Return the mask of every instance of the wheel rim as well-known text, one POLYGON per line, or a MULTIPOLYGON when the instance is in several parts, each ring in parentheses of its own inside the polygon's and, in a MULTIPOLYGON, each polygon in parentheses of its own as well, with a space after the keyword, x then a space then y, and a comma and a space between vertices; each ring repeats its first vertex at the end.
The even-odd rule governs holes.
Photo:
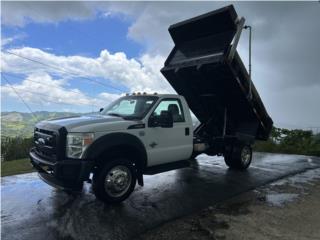
POLYGON ((125 166, 116 166, 111 169, 108 172, 106 176, 104 184, 105 190, 108 194, 109 195, 113 197, 120 197, 124 195, 128 190, 130 186, 132 180, 132 176, 131 172, 129 168, 125 166))
POLYGON ((247 165, 250 161, 251 157, 251 151, 249 147, 248 146, 244 146, 246 147, 243 147, 241 154, 241 158, 243 165, 247 165))

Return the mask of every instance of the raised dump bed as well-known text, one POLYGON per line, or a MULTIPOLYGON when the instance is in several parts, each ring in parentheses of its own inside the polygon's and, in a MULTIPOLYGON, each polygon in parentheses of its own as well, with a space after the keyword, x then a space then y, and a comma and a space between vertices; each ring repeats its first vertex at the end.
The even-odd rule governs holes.
POLYGON ((256 89, 253 84, 247 71, 236 50, 236 48, 244 23, 244 18, 239 18, 233 6, 231 5, 170 26, 169 31, 175 44, 161 71, 166 78, 179 95, 183 95, 186 99, 190 108, 201 123, 199 127, 195 130, 195 134, 199 136, 208 136, 217 138, 231 136, 241 138, 266 140, 270 133, 273 123, 266 110, 256 89))

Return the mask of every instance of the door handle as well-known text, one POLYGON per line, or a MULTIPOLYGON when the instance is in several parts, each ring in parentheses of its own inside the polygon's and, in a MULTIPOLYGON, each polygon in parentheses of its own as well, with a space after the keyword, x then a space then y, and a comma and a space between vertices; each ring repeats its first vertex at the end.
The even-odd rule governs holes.
POLYGON ((158 144, 156 142, 152 142, 152 143, 148 145, 152 148, 153 148, 157 146, 158 144))
POLYGON ((185 127, 185 135, 188 136, 190 135, 190 130, 188 126, 186 129, 185 127))

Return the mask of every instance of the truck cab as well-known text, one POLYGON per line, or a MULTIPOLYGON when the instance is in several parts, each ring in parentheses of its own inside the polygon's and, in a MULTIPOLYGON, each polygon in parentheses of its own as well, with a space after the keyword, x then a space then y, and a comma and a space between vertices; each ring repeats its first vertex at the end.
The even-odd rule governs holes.
MULTIPOLYGON (((138 93, 133 95, 128 95, 117 100, 108 107, 100 112, 101 116, 113 116, 123 118, 129 126, 125 126, 122 130, 118 129, 118 132, 132 135, 141 141, 145 149, 147 156, 147 167, 190 158, 193 150, 193 140, 192 121, 189 108, 183 96, 166 94, 153 94, 151 95, 138 93)), ((100 132, 97 137, 105 135, 108 132, 100 132)))

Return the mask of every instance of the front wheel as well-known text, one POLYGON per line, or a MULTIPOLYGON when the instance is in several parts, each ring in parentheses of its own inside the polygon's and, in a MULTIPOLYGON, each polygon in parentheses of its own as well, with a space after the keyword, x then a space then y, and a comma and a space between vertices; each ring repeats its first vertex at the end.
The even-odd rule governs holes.
POLYGON ((248 168, 251 163, 252 159, 252 149, 250 145, 239 145, 233 147, 230 152, 226 152, 224 155, 225 162, 228 167, 234 169, 244 170, 248 168))
POLYGON ((132 163, 126 159, 117 159, 110 162, 107 162, 102 168, 97 170, 93 177, 93 181, 92 185, 95 196, 100 200, 109 203, 118 203, 124 201, 131 194, 135 187, 136 181, 136 171, 132 163))

